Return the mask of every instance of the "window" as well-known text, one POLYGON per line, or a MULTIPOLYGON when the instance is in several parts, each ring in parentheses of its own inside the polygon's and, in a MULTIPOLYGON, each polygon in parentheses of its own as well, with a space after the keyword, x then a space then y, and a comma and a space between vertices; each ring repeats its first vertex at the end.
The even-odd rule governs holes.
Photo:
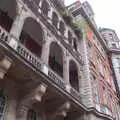
POLYGON ((4 95, 2 94, 0 94, 0 120, 3 120, 4 118, 4 114, 6 102, 6 99, 4 95))
POLYGON ((32 109, 31 109, 28 111, 27 120, 37 120, 36 117, 36 112, 32 109))
POLYGON ((100 58, 98 58, 98 69, 99 73, 103 76, 103 67, 102 62, 100 58))
POLYGON ((104 86, 103 89, 103 94, 104 104, 107 105, 107 92, 104 86))
POLYGON ((71 85, 75 90, 79 91, 79 85, 78 72, 77 64, 72 60, 69 62, 69 80, 71 85))
POLYGON ((12 26, 14 18, 15 18, 16 14, 16 0, 0 0, 0 26, 1 26, 6 30, 9 32, 12 26))
POLYGON ((70 31, 68 31, 68 40, 71 45, 72 45, 72 35, 70 31))
POLYGON ((53 11, 52 19, 52 23, 57 30, 58 27, 58 17, 56 13, 54 12, 53 11))
POLYGON ((77 52, 77 41, 75 37, 73 40, 73 47, 77 52))
POLYGON ((43 14, 47 16, 48 16, 49 7, 48 3, 44 0, 43 0, 42 7, 41 9, 43 14))
POLYGON ((49 65, 52 70, 62 77, 63 77, 63 53, 62 49, 56 42, 52 42, 50 46, 49 62, 49 65))
POLYGON ((113 40, 113 34, 111 33, 109 33, 110 39, 113 40))
POLYGON ((63 22, 61 20, 59 29, 61 34, 64 35, 65 30, 65 26, 63 22))
POLYGON ((114 42, 112 45, 113 48, 116 48, 116 44, 114 42))
POLYGON ((42 48, 43 40, 43 30, 41 26, 37 21, 32 18, 27 18, 24 23, 22 31, 20 37, 20 42, 29 50, 38 57, 41 57, 42 48))
POLYGON ((99 104, 100 103, 100 99, 98 89, 97 87, 94 87, 93 92, 94 92, 95 102, 99 104))

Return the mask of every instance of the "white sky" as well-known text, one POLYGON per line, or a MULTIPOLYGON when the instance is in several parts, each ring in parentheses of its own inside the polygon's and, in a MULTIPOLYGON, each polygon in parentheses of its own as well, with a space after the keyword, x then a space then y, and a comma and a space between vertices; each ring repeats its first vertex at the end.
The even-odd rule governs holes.
MULTIPOLYGON (((95 20, 98 26, 99 27, 110 28, 115 30, 119 38, 120 38, 120 0, 80 0, 81 2, 86 1, 88 1, 92 7, 95 14, 95 20)), ((74 2, 78 0, 65 0, 65 4, 68 5, 69 5, 74 2)))

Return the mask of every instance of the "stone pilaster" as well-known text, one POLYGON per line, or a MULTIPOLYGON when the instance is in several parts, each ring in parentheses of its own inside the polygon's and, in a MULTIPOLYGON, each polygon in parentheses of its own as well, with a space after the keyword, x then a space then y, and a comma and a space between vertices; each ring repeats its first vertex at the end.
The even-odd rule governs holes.
POLYGON ((11 36, 17 38, 15 39, 19 40, 19 37, 21 33, 23 26, 25 18, 26 18, 30 15, 29 14, 25 8, 24 8, 22 4, 18 2, 18 8, 16 17, 13 23, 12 27, 10 31, 11 36))
POLYGON ((68 84, 69 85, 70 84, 69 81, 69 59, 67 53, 68 52, 64 50, 65 52, 63 54, 63 77, 67 85, 68 84))
POLYGON ((93 107, 93 102, 92 93, 92 89, 90 77, 89 61, 88 59, 87 50, 86 39, 84 38, 82 42, 84 43, 82 43, 83 45, 83 50, 82 51, 83 55, 84 65, 82 74, 81 79, 81 94, 82 100, 85 106, 88 107, 93 107))
POLYGON ((41 60, 42 60, 45 65, 48 65, 49 59, 50 45, 51 42, 47 36, 47 33, 45 38, 47 39, 45 40, 44 41, 44 42, 42 46, 41 60))

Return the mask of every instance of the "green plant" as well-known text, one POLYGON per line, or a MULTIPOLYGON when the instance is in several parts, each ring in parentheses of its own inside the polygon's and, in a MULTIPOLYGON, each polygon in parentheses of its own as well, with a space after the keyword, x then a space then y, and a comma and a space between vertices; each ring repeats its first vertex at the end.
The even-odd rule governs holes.
POLYGON ((66 24, 71 25, 72 23, 73 18, 72 17, 69 13, 63 13, 62 16, 64 20, 66 23, 66 24))
POLYGON ((72 23, 72 27, 76 35, 77 35, 81 40, 83 36, 83 34, 79 25, 77 22, 73 21, 72 23))

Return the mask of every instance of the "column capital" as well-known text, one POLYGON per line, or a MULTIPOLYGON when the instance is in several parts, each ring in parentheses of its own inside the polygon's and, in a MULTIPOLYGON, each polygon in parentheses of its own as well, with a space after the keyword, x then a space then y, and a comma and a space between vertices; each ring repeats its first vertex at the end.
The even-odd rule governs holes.
POLYGON ((67 116, 67 112, 70 110, 71 106, 70 102, 68 101, 66 102, 54 112, 55 113, 50 114, 50 118, 49 116, 50 120, 54 120, 55 119, 59 116, 63 117, 63 118, 67 116))
POLYGON ((4 55, 4 59, 3 57, 0 61, 0 79, 3 79, 5 74, 6 74, 12 63, 12 61, 9 57, 5 56, 4 55))
POLYGON ((41 102, 42 98, 42 96, 45 94, 47 87, 48 86, 43 83, 42 83, 35 88, 36 89, 31 90, 29 94, 28 94, 21 100, 19 105, 18 108, 17 112, 17 116, 19 120, 26 120, 27 114, 28 109, 31 108, 34 103, 41 102))

